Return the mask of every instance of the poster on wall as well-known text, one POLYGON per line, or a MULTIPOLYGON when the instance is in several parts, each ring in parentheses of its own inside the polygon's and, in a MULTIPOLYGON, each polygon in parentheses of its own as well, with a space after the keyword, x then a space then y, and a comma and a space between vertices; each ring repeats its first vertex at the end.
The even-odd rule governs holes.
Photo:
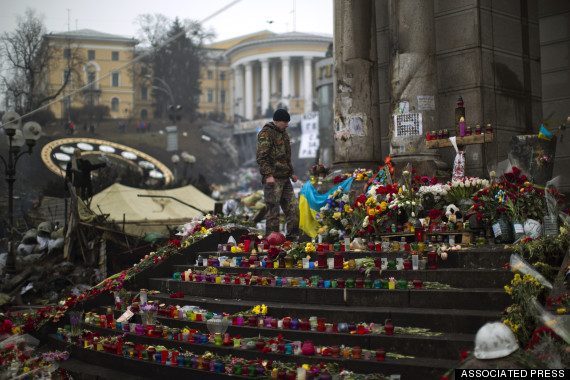
POLYGON ((394 122, 394 136, 411 136, 422 135, 422 117, 421 113, 406 113, 402 114, 393 114, 394 122))
POLYGON ((316 158, 320 142, 319 139, 318 114, 317 113, 315 117, 313 113, 312 117, 303 118, 301 121, 301 141, 299 151, 299 159, 308 158, 316 158))

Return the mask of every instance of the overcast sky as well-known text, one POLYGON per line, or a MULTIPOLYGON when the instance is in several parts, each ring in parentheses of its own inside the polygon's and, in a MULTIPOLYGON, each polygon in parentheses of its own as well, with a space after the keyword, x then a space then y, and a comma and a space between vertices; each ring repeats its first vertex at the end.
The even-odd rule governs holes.
POLYGON ((75 0, 0 0, 1 7, 0 18, 0 32, 12 31, 16 28, 17 16, 23 16, 27 7, 36 10, 37 14, 42 16, 48 32, 59 32, 78 29, 91 29, 103 32, 136 38, 138 26, 133 22, 137 15, 148 13, 154 14, 159 13, 172 19, 176 17, 198 21, 203 21, 228 5, 233 5, 204 23, 206 29, 213 29, 217 36, 213 41, 220 41, 264 30, 280 33, 295 31, 333 35, 333 0, 99 0, 95 1, 75 0))

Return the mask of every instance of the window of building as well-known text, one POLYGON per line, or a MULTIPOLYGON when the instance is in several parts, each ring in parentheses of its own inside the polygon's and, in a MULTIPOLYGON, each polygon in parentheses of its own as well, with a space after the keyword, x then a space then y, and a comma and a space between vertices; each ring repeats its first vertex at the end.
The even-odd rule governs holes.
POLYGON ((95 58, 95 50, 88 50, 88 60, 94 60, 95 58))
POLYGON ((220 80, 224 81, 225 79, 226 81, 226 72, 220 72, 220 80))
POLYGON ((88 83, 90 86, 91 87, 95 85, 96 77, 96 72, 93 71, 89 71, 87 74, 87 79, 88 83))
POLYGON ((95 103, 94 97, 91 95, 89 95, 86 100, 86 104, 89 105, 94 105, 95 103))
POLYGON ((63 54, 64 58, 68 59, 69 58, 71 57, 71 49, 67 48, 65 50, 64 48, 63 54))
POLYGON ((225 90, 221 90, 220 95, 220 102, 222 103, 226 103, 226 92, 225 90))
POLYGON ((63 82, 61 82, 65 85, 69 85, 68 86, 72 84, 72 73, 70 69, 64 69, 63 74, 63 82))
POLYGON ((213 72, 210 70, 208 70, 207 73, 207 79, 213 79, 213 72))
POLYGON ((146 119, 148 117, 148 113, 147 109, 142 109, 141 113, 141 117, 142 119, 146 119))
POLYGON ((112 60, 114 61, 118 61, 119 59, 119 52, 115 51, 113 51, 112 54, 112 60))
POLYGON ((142 76, 146 76, 148 73, 148 68, 146 67, 142 67, 141 70, 141 74, 142 76))
POLYGON ((207 101, 208 103, 212 103, 213 101, 214 94, 213 90, 208 90, 207 93, 207 101))
POLYGON ((112 81, 111 86, 114 87, 119 87, 119 73, 113 73, 112 76, 112 81))
POLYGON ((141 90, 141 99, 143 100, 147 100, 148 98, 148 88, 146 87, 142 87, 141 90))
POLYGON ((119 99, 117 98, 112 98, 111 103, 111 110, 114 112, 118 112, 119 110, 119 99))

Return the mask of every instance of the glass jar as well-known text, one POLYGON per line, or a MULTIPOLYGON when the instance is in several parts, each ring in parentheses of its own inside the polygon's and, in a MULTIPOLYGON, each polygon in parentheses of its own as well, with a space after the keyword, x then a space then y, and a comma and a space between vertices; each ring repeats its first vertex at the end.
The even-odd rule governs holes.
POLYGON ((431 131, 431 138, 432 140, 436 140, 437 139, 437 135, 435 130, 431 131))
POLYGON ((476 135, 481 135, 482 131, 481 127, 480 125, 476 125, 475 132, 476 135))
POLYGON ((466 132, 466 136, 471 136, 472 134, 471 126, 468 126, 466 132))
POLYGON ((450 136, 449 131, 448 129, 444 129, 443 133, 443 137, 444 139, 448 139, 450 136))
POLYGON ((438 139, 443 139, 444 137, 443 130, 439 130, 437 136, 438 139))
POLYGON ((398 241, 394 241, 393 243, 392 241, 392 251, 394 251, 395 252, 400 250, 400 243, 398 241))
POLYGON ((486 128, 486 132, 484 133, 488 134, 492 134, 493 133, 493 129, 491 124, 487 124, 486 128))

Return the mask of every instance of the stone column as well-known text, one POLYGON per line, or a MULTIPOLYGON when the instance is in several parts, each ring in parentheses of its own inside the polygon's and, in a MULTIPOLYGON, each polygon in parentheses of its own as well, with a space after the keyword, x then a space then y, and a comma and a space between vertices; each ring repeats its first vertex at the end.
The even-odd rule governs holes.
POLYGON ((289 107, 290 97, 290 57, 282 57, 282 76, 281 80, 282 84, 282 93, 281 97, 283 102, 289 107))
POLYGON ((249 120, 253 119, 253 87, 252 66, 252 62, 247 62, 245 65, 245 118, 249 120))
POLYGON ((389 2, 390 13, 395 16, 391 19, 390 32, 390 41, 397 47, 391 57, 391 115, 402 113, 421 115, 422 134, 416 137, 396 137, 394 119, 391 118, 391 134, 390 153, 398 170, 398 166, 403 167, 409 162, 416 168, 422 166, 420 171, 429 175, 435 175, 435 161, 440 153, 425 148, 425 132, 439 129, 436 122, 437 79, 435 57, 434 0, 417 1, 413 0, 393 0, 389 2))
POLYGON ((236 109, 235 113, 243 117, 245 116, 244 109, 244 101, 245 103, 244 94, 244 89, 243 66, 239 65, 235 67, 235 78, 236 88, 234 96, 235 96, 236 109))
POLYGON ((269 60, 264 58, 261 62, 261 93, 262 91, 261 98, 261 113, 264 115, 269 106, 270 95, 269 84, 269 60))
POLYGON ((278 65, 276 61, 270 63, 270 73, 271 81, 270 90, 270 94, 276 94, 279 92, 278 89, 278 75, 277 77, 278 71, 278 65))
POLYGON ((304 105, 305 103, 304 109, 304 113, 308 113, 312 111, 312 97, 313 93, 312 72, 312 57, 304 57, 304 105))
POLYGON ((379 115, 378 74, 375 67, 377 50, 376 43, 376 25, 375 2, 366 0, 334 0, 334 43, 335 47, 334 64, 334 91, 335 105, 334 118, 335 148, 334 167, 345 168, 365 167, 372 168, 377 167, 387 153, 381 150, 379 115))

